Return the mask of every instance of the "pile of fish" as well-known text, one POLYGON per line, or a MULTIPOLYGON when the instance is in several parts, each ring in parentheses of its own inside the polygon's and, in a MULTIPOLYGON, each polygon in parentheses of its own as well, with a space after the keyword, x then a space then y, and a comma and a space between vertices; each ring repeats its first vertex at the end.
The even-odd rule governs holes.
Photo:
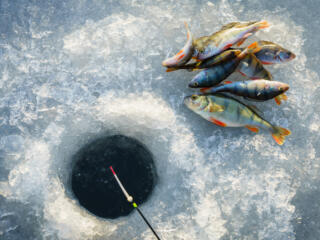
POLYGON ((187 42, 183 48, 174 56, 163 61, 162 65, 166 67, 168 72, 184 69, 191 71, 201 70, 190 82, 188 86, 191 88, 200 88, 200 93, 185 97, 184 102, 187 107, 207 120, 217 125, 224 127, 245 127, 252 131, 257 133, 261 127, 270 131, 274 140, 280 145, 284 143, 286 135, 290 135, 290 131, 284 128, 273 125, 262 117, 259 110, 255 107, 244 103, 229 95, 232 94, 256 101, 265 101, 274 98, 277 104, 280 105, 282 100, 287 100, 287 96, 284 93, 289 89, 289 85, 281 82, 275 81, 269 71, 265 69, 263 65, 281 63, 289 61, 295 58, 295 55, 291 52, 274 43, 267 41, 261 41, 255 42, 244 48, 239 47, 245 40, 259 30, 269 27, 268 21, 257 21, 253 22, 233 22, 223 26, 219 31, 207 36, 194 39, 186 23, 185 24, 187 31, 187 42), (234 82, 227 81, 223 82, 235 71, 237 71, 250 80, 234 82))

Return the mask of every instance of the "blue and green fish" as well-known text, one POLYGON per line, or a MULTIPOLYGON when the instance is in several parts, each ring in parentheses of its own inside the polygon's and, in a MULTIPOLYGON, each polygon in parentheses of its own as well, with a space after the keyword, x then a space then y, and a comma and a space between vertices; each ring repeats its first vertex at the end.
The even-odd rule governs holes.
POLYGON ((250 81, 246 81, 236 82, 228 84, 223 84, 216 87, 210 88, 204 88, 200 90, 203 93, 208 94, 212 94, 224 92, 231 93, 245 98, 250 99, 261 101, 265 101, 276 97, 284 93, 289 89, 289 85, 285 83, 275 81, 271 81, 260 79, 262 80, 250 81))
POLYGON ((261 48, 260 52, 255 53, 255 56, 264 64, 268 64, 282 63, 287 62, 292 60, 296 57, 294 53, 272 42, 268 41, 259 41, 258 43, 261 48))
POLYGON ((284 142, 286 137, 292 133, 288 130, 281 127, 272 125, 271 123, 261 117, 255 110, 248 106, 233 98, 226 96, 222 94, 216 94, 214 95, 195 95, 189 96, 184 99, 184 103, 188 108, 196 113, 205 119, 219 126, 224 127, 245 127, 254 132, 258 133, 260 128, 266 129, 271 133, 274 140, 281 146, 284 142))

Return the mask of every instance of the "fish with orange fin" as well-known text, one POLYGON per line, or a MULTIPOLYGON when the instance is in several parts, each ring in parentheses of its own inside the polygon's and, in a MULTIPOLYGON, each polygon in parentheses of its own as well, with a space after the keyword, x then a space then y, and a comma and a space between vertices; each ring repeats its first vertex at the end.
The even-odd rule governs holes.
POLYGON ((272 42, 268 41, 258 41, 259 45, 261 46, 261 50, 259 52, 255 53, 255 56, 264 64, 268 64, 282 63, 287 62, 292 60, 296 57, 294 53, 272 42))
MULTIPOLYGON (((239 72, 243 75, 248 77, 251 79, 267 79, 271 80, 272 76, 269 71, 265 69, 263 65, 267 65, 280 63, 284 63, 292 60, 295 58, 295 54, 288 50, 272 42, 262 40, 257 42, 261 49, 254 54, 250 54, 245 57, 240 64, 238 68, 239 72)), ((217 55, 196 63, 183 65, 178 67, 172 68, 168 68, 167 72, 175 71, 181 69, 197 70, 210 67, 224 60, 223 57, 228 61, 228 56, 238 51, 241 51, 245 48, 231 48, 217 55)))
MULTIPOLYGON (((237 70, 243 75, 253 80, 257 80, 262 79, 267 80, 271 80, 273 79, 271 73, 263 67, 262 63, 258 59, 255 55, 256 53, 254 54, 249 54, 243 59, 239 65, 237 70)), ((282 100, 287 100, 287 96, 283 93, 284 94, 279 95, 274 98, 276 103, 280 105, 282 100)))
POLYGON ((219 31, 212 34, 213 35, 201 37, 193 41, 194 50, 193 57, 199 60, 203 60, 211 57, 220 53, 225 50, 229 49, 231 47, 236 44, 240 46, 247 38, 260 29, 269 27, 268 21, 257 21, 253 22, 233 22, 226 25, 222 27, 219 31))
POLYGON ((274 140, 281 146, 284 142, 286 137, 292 133, 288 130, 281 127, 272 125, 271 123, 264 119, 252 108, 231 97, 221 94, 216 94, 214 95, 197 95, 187 96, 184 100, 184 104, 191 110, 205 119, 219 126, 224 127, 245 127, 254 132, 257 133, 259 132, 259 127, 270 131, 274 140))
POLYGON ((264 80, 261 80, 255 81, 246 81, 236 82, 228 84, 223 84, 216 87, 200 89, 201 92, 207 94, 214 94, 223 92, 230 93, 243 97, 247 99, 251 99, 259 101, 265 101, 277 97, 285 92, 289 89, 289 85, 281 82, 264 80))
POLYGON ((237 68, 242 59, 248 54, 253 53, 260 50, 258 49, 260 49, 257 43, 258 42, 254 42, 232 59, 228 61, 223 61, 223 62, 213 66, 213 67, 206 69, 197 74, 191 81, 188 86, 192 88, 212 87, 220 83, 221 82, 234 72, 237 68))
POLYGON ((191 32, 188 27, 187 23, 185 21, 185 26, 187 30, 187 41, 184 47, 174 56, 163 61, 162 64, 163 66, 168 67, 176 67, 181 66, 188 62, 191 59, 194 52, 193 41, 193 37, 191 32))

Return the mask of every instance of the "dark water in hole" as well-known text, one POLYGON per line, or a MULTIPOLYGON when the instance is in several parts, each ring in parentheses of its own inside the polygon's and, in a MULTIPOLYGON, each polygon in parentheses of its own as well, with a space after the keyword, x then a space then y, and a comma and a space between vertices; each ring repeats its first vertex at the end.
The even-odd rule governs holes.
POLYGON ((135 139, 120 135, 116 135, 98 139, 88 144, 78 151, 74 157, 74 164, 71 181, 73 193, 83 207, 92 213, 100 217, 113 219, 122 216, 127 215, 134 209, 126 200, 111 172, 108 166, 112 165, 120 180, 128 192, 134 199, 138 205, 146 201, 150 195, 155 185, 157 179, 155 166, 151 152, 143 145, 135 139))

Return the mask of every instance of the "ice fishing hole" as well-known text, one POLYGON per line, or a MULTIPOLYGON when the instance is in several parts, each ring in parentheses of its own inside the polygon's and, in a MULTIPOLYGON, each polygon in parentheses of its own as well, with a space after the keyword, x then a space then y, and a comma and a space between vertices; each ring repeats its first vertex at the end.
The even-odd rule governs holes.
POLYGON ((155 166, 151 152, 141 143, 135 139, 121 135, 116 135, 99 138, 93 141, 83 147, 74 155, 71 182, 72 191, 79 203, 83 207, 93 214, 99 217, 114 219, 121 216, 128 216, 134 208, 126 200, 111 172, 108 166, 112 165, 117 175, 128 192, 134 199, 138 205, 146 201, 150 195, 156 183, 157 179, 155 166))

